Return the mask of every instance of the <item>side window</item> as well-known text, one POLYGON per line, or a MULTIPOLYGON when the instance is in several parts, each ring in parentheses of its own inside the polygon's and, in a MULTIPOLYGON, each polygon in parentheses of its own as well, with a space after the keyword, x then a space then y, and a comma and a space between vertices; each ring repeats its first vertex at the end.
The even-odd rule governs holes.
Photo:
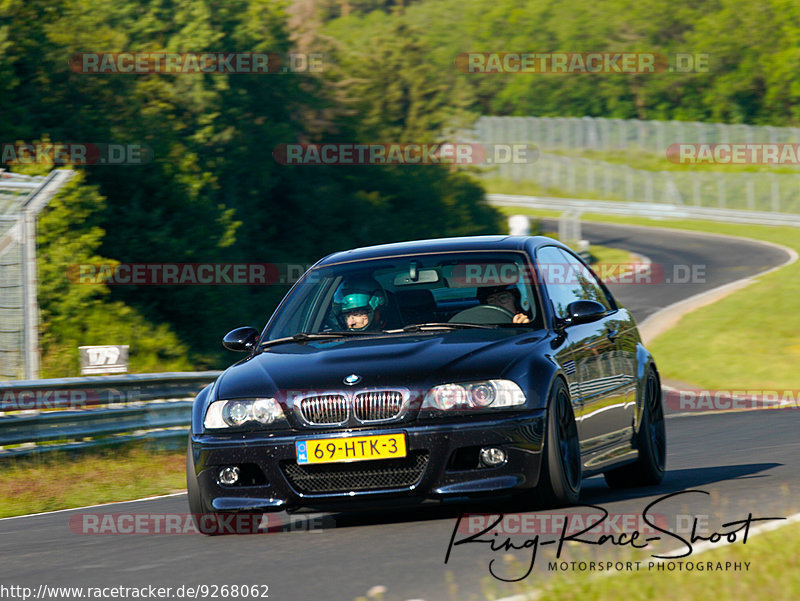
POLYGON ((593 300, 603 305, 608 311, 615 307, 606 294, 603 287, 594 274, 578 259, 569 253, 562 250, 559 250, 570 266, 571 272, 575 274, 574 277, 580 284, 583 290, 582 300, 593 300))
POLYGON ((576 270, 581 274, 580 277, 581 287, 583 285, 584 299, 596 301, 602 305, 609 311, 616 308, 613 301, 607 295, 604 286, 590 270, 582 263, 572 255, 566 252, 561 251, 570 263, 574 265, 576 270))
POLYGON ((539 276, 545 287, 552 303, 555 314, 559 317, 566 317, 567 306, 572 302, 579 300, 592 300, 602 303, 608 310, 612 309, 612 305, 601 286, 592 273, 578 259, 556 247, 541 247, 537 253, 537 260, 539 271, 539 276))
MULTIPOLYGON (((308 322, 311 315, 310 309, 314 303, 319 303, 320 296, 325 289, 323 286, 318 287, 306 282, 293 290, 279 312, 273 314, 274 323, 269 321, 268 339, 274 339, 280 337, 293 335, 301 331, 309 331, 308 328, 313 327, 308 322)), ((316 276, 310 275, 309 279, 316 276)))
POLYGON ((566 316, 566 308, 570 303, 583 298, 583 291, 580 285, 568 276, 566 259, 557 247, 541 247, 537 252, 537 264, 539 272, 539 279, 543 283, 552 304, 555 315, 562 318, 566 316))

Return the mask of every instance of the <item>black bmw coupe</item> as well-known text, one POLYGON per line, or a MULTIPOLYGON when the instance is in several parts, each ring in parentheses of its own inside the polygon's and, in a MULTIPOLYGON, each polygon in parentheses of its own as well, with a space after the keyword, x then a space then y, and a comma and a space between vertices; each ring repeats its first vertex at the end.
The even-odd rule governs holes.
POLYGON ((187 485, 191 512, 200 516, 299 509, 350 509, 387 500, 421 500, 516 494, 550 506, 576 503, 583 478, 602 472, 611 487, 658 484, 665 470, 666 444, 660 382, 654 359, 643 345, 631 314, 615 300, 605 285, 569 248, 547 237, 484 236, 407 242, 337 252, 319 261, 300 278, 281 303, 262 332, 244 326, 227 334, 223 343, 228 349, 248 353, 195 398, 187 459, 187 485))

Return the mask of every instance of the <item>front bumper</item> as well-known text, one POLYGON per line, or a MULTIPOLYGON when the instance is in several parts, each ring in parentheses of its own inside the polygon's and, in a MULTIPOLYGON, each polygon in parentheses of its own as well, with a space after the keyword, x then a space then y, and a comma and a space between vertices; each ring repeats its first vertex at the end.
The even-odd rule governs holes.
POLYGON ((210 511, 279 511, 284 509, 345 507, 366 502, 392 499, 414 501, 452 497, 470 497, 533 487, 537 484, 544 439, 545 411, 505 416, 476 416, 468 421, 405 424, 401 426, 339 431, 307 431, 276 434, 252 433, 232 435, 192 435, 191 448, 199 490, 210 511), (316 472, 353 469, 374 479, 375 483, 366 489, 348 489, 346 475, 339 479, 339 484, 326 490, 310 490, 297 480, 295 441, 322 438, 387 434, 397 432, 406 433, 408 457, 405 467, 394 469, 399 460, 381 460, 314 466, 316 472), (507 462, 497 467, 480 467, 471 463, 471 457, 483 446, 499 446, 507 451, 507 462), (243 485, 223 486, 216 480, 219 468, 231 465, 244 466, 244 472, 257 475, 243 485), (402 471, 406 480, 397 486, 381 474, 381 469, 394 476, 402 471))

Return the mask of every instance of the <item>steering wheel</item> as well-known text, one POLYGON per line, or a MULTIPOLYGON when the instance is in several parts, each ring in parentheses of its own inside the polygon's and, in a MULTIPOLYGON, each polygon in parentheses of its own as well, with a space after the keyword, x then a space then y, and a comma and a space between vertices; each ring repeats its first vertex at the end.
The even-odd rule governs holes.
POLYGON ((500 323, 512 323, 514 314, 506 308, 493 305, 478 305, 461 311, 448 320, 453 322, 486 325, 500 323))

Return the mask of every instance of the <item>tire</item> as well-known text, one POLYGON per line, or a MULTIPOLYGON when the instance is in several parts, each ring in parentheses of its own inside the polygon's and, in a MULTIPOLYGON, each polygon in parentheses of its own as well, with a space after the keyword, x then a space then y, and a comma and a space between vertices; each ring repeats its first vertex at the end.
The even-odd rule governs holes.
POLYGON ((558 379, 551 390, 548 402, 547 429, 539 482, 535 492, 540 504, 544 507, 556 507, 576 504, 580 495, 582 475, 582 463, 577 428, 568 390, 563 381, 558 379))
POLYGON ((633 463, 607 471, 604 475, 607 484, 613 488, 628 488, 638 486, 658 485, 662 480, 665 471, 666 459, 666 438, 664 416, 660 383, 654 370, 650 368, 645 382, 641 424, 634 440, 639 452, 639 458, 633 463))

